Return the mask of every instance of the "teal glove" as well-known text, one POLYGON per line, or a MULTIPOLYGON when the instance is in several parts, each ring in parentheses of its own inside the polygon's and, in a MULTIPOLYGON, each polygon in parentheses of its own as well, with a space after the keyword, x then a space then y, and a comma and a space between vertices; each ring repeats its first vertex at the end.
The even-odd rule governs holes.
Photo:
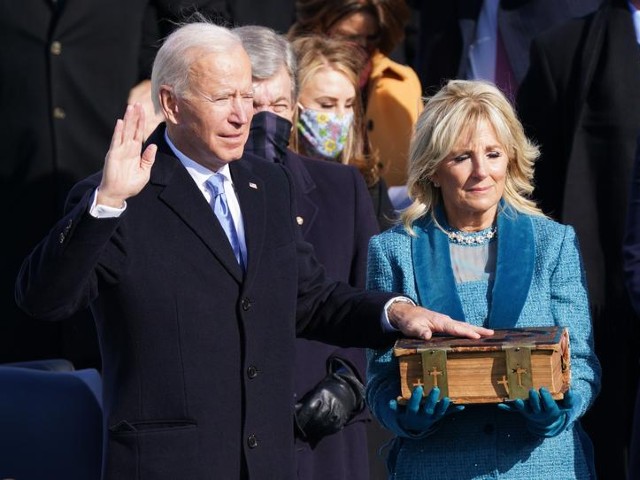
POLYGON ((563 431, 570 416, 570 414, 576 403, 576 399, 570 389, 565 394, 563 400, 559 403, 554 400, 550 393, 546 388, 542 387, 539 392, 534 389, 530 389, 528 401, 518 399, 505 403, 501 403, 496 406, 501 409, 508 412, 520 412, 525 418, 529 431, 542 437, 548 438, 556 436, 563 431))
POLYGON ((389 405, 391 412, 395 414, 398 426, 407 432, 410 436, 426 436, 432 432, 436 423, 446 415, 463 410, 465 406, 459 405, 452 405, 450 399, 446 397, 439 401, 440 389, 437 387, 432 388, 421 406, 421 401, 423 397, 423 386, 416 386, 412 392, 411 398, 405 406, 399 406, 396 400, 390 400, 389 405))

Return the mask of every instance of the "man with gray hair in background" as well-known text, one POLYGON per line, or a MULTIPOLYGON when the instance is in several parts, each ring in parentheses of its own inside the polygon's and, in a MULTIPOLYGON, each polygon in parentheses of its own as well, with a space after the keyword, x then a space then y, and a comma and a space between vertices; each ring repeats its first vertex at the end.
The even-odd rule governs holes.
MULTIPOLYGON (((233 30, 239 35, 251 61, 254 92, 254 114, 245 151, 284 165, 290 171, 296 190, 296 217, 305 240, 313 244, 316 255, 329 277, 361 288, 365 285, 367 251, 370 237, 378 232, 378 225, 366 184, 357 167, 303 157, 287 148, 291 131, 297 96, 295 55, 288 40, 271 29, 263 26, 243 26, 233 30)), ((372 420, 364 404, 363 389, 366 361, 363 349, 344 348, 300 338, 296 340, 294 389, 296 458, 298 478, 306 480, 370 480, 366 424, 372 420)))

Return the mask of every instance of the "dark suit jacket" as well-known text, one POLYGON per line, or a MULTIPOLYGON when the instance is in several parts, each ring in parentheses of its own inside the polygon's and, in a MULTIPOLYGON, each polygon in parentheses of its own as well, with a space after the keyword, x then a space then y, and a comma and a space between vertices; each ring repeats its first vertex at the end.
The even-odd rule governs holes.
POLYGON ((640 48, 637 43, 631 16, 625 1, 621 0, 583 19, 573 21, 540 37, 532 45, 531 55, 532 65, 517 98, 518 111, 528 134, 541 145, 541 158, 536 166, 535 195, 545 211, 561 221, 574 226, 580 239, 588 277, 591 303, 598 309, 603 307, 607 295, 623 296, 621 247, 627 208, 628 193, 637 135, 640 129, 640 48))
POLYGON ((71 191, 68 213, 25 261, 17 285, 17 301, 30 314, 45 319, 60 319, 89 303, 96 320, 103 355, 104 403, 108 433, 105 479, 294 479, 292 408, 294 339, 296 334, 344 346, 361 346, 391 342, 394 335, 384 334, 379 324, 382 307, 391 295, 368 294, 328 280, 315 258, 311 245, 301 240, 291 182, 285 168, 248 156, 229 165, 243 215, 248 255, 246 275, 238 265, 225 234, 197 186, 163 140, 164 125, 159 127, 150 141, 160 146, 149 182, 138 195, 129 199, 123 216, 112 219, 95 219, 87 213, 99 175, 82 182, 71 191))
MULTIPOLYGON (((483 0, 418 1, 415 3, 420 12, 420 25, 416 69, 426 94, 432 95, 449 79, 457 78, 466 79, 469 71, 468 57, 470 45, 473 43, 483 0)), ((602 0, 501 0, 498 12, 498 26, 516 82, 519 84, 526 73, 529 63, 528 53, 531 40, 538 34, 571 18, 582 16, 595 10, 602 0)))
POLYGON ((640 314, 640 131, 639 133, 630 192, 629 204, 623 250, 625 277, 625 283, 631 299, 632 304, 636 313, 640 314))
MULTIPOLYGON (((625 278, 626 284, 635 312, 640 315, 640 137, 639 135, 636 152, 630 195, 629 207, 623 251, 624 257, 625 278)), ((640 480, 640 385, 636 397, 629 454, 629 463, 628 480, 640 480)))
POLYGON ((207 13, 214 11, 220 2, 213 0, 60 0, 56 9, 53 0, 41 0, 33 2, 0 2, 0 112, 0 141, 3 151, 3 160, 0 164, 0 204, 5 206, 5 221, 12 226, 14 234, 7 238, 0 254, 0 310, 3 320, 0 330, 0 362, 65 356, 79 366, 100 366, 95 329, 91 326, 84 331, 80 323, 68 321, 54 325, 43 325, 29 320, 15 305, 12 290, 21 260, 62 214, 64 201, 69 190, 75 183, 100 169, 107 151, 116 119, 122 117, 130 89, 140 81, 149 77, 151 63, 159 46, 160 28, 167 25, 162 22, 182 19, 183 11, 197 8, 207 13))
POLYGON ((624 478, 624 467, 637 381, 640 331, 638 321, 632 310, 623 281, 622 247, 631 174, 640 122, 640 51, 626 0, 614 0, 586 18, 574 20, 542 35, 532 43, 530 69, 519 90, 517 106, 527 134, 540 144, 541 156, 535 171, 535 196, 546 213, 576 229, 585 265, 594 325, 595 348, 602 365, 602 390, 592 409, 585 415, 583 423, 594 441, 598 476, 604 478, 624 478), (616 422, 611 422, 607 415, 616 411, 616 422))
MULTIPOLYGON (((317 258, 330 278, 363 288, 365 284, 368 244, 370 237, 379 232, 370 197, 364 180, 357 168, 326 161, 308 158, 288 151, 282 163, 290 170, 296 190, 297 209, 296 216, 305 240, 313 244, 317 258)), ((353 419, 343 430, 322 439, 316 447, 297 439, 298 478, 307 480, 318 479, 332 479, 369 480, 368 453, 364 420, 370 418, 368 411, 353 419)), ((327 360, 332 357, 343 359, 355 369, 363 384, 366 380, 366 360, 364 350, 351 348, 346 349, 311 340, 298 339, 296 343, 295 372, 295 392, 296 400, 315 387, 327 373, 327 360)))

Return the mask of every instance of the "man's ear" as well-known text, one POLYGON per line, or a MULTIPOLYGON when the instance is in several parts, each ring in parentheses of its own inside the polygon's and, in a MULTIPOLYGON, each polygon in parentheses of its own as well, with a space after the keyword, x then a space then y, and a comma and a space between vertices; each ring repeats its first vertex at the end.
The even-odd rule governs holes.
POLYGON ((172 88, 162 84, 159 89, 159 98, 162 111, 167 122, 174 124, 179 124, 179 115, 178 100, 172 88))

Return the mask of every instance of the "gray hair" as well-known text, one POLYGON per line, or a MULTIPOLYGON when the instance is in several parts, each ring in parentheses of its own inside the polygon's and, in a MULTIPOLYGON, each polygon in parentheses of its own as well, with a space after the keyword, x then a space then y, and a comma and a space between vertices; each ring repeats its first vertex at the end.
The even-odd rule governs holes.
POLYGON ((151 77, 151 93, 155 111, 160 112, 159 90, 161 85, 167 85, 172 87, 176 95, 181 96, 189 89, 189 74, 191 65, 200 55, 208 53, 225 53, 236 47, 242 47, 242 43, 239 37, 229 29, 215 24, 203 21, 199 21, 182 25, 168 36, 159 50, 154 61, 151 77))
POLYGON ((254 80, 266 80, 274 76, 284 66, 292 81, 292 99, 295 103, 298 88, 296 71, 297 69, 296 58, 290 43, 284 35, 279 34, 271 28, 255 25, 235 27, 232 31, 237 34, 241 40, 244 48, 249 56, 252 67, 252 76, 254 80))

